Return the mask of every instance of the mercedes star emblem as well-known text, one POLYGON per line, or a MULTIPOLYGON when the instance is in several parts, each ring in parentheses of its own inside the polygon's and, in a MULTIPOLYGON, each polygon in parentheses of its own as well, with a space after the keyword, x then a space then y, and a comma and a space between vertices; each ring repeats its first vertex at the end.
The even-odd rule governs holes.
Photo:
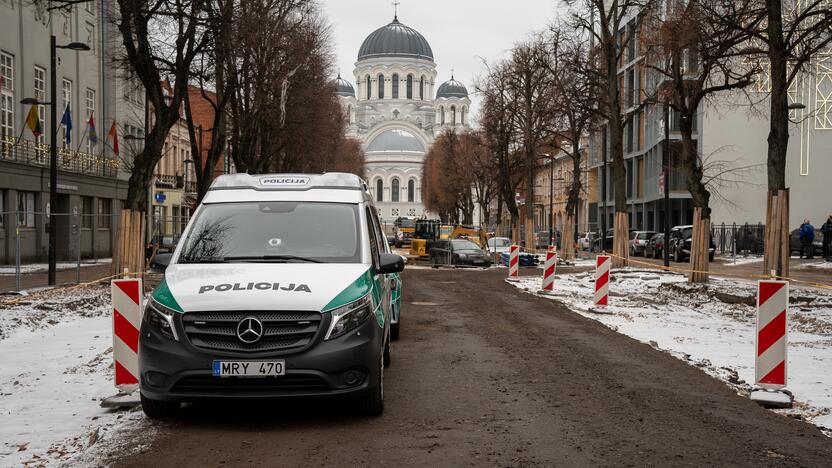
POLYGON ((238 338, 245 344, 252 344, 258 341, 262 337, 264 330, 263 325, 256 317, 247 317, 238 322, 236 330, 238 338))

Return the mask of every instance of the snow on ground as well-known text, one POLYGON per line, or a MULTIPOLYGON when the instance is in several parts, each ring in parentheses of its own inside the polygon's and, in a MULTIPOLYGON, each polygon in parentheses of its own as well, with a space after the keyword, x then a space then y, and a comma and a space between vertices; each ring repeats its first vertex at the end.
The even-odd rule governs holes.
POLYGON ((832 261, 821 261, 819 262, 809 263, 805 263, 792 268, 798 269, 815 270, 832 270, 832 261))
MULTIPOLYGON (((21 274, 44 272, 48 271, 48 264, 38 263, 40 264, 27 264, 19 266, 21 274)), ((111 263, 112 259, 110 258, 103 259, 98 259, 97 261, 83 260, 81 263, 81 268, 85 267, 111 263)), ((58 262, 56 265, 57 270, 69 270, 77 267, 77 262, 58 262)), ((0 266, 0 275, 16 275, 15 265, 6 265, 4 266, 0 266)))
POLYGON ((728 266, 733 266, 746 265, 756 263, 760 263, 764 261, 762 256, 733 257, 729 256, 722 256, 724 257, 719 257, 721 261, 720 264, 728 266))
POLYGON ((113 411, 100 408, 100 399, 114 394, 109 285, 95 285, 82 288, 39 291, 30 297, 5 299, 0 305, 0 435, 0 466, 41 466, 86 464, 78 460, 87 459, 89 463, 118 441, 117 433, 144 424, 140 410, 126 411, 113 411))
MULTIPOLYGON (((556 278, 554 295, 546 296, 562 302, 580 314, 594 319, 615 330, 665 351, 716 376, 743 395, 748 395, 754 380, 756 283, 712 278, 710 285, 687 285, 685 276, 646 270, 622 269, 613 271, 610 292, 609 315, 589 312, 594 285, 594 272, 560 275, 556 278)), ((776 411, 814 423, 832 435, 832 305, 832 291, 790 286, 790 299, 788 367, 788 387, 795 395, 795 408, 776 411)), ((512 284, 533 294, 539 294, 542 278, 527 276, 512 284)))

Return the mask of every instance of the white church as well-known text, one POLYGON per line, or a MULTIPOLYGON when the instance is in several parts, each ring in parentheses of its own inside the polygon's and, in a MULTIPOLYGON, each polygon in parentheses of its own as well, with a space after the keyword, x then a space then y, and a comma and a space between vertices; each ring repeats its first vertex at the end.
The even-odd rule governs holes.
POLYGON ((426 214, 421 192, 422 169, 425 156, 435 137, 448 128, 467 129, 469 120, 470 101, 466 87, 452 77, 435 89, 437 72, 432 49, 425 38, 417 31, 403 24, 394 16, 393 21, 371 33, 364 41, 359 50, 354 72, 356 87, 339 75, 335 81, 336 91, 348 118, 347 135, 361 141, 367 156, 367 180, 383 222, 391 222, 400 216, 420 217, 426 214))

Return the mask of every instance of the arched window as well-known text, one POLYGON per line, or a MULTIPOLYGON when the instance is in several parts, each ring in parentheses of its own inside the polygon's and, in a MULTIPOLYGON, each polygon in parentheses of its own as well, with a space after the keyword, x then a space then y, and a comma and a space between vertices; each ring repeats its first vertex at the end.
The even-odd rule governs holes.
POLYGON ((444 107, 441 107, 440 110, 440 125, 444 125, 445 123, 445 114, 444 107))
POLYGON ((424 99, 424 90, 425 78, 423 75, 420 79, 419 88, 419 99, 422 100, 424 99))
POLYGON ((379 74, 377 79, 378 83, 377 84, 378 88, 377 99, 384 99, 384 76, 383 74, 379 74))
POLYGON ((377 179, 376 184, 376 201, 379 202, 383 202, 383 183, 382 179, 377 179))
POLYGON ((457 121, 456 120, 456 108, 455 106, 451 106, 451 123, 452 125, 456 125, 457 121))
POLYGON ((399 202, 400 196, 399 198, 400 190, 400 183, 398 178, 393 178, 391 184, 391 201, 394 202, 399 202))
POLYGON ((415 180, 411 178, 408 182, 407 195, 407 201, 410 202, 415 202, 415 180))
POLYGON ((391 96, 394 100, 399 98, 399 75, 397 74, 393 74, 392 77, 392 92, 391 96))
POLYGON ((367 75, 366 78, 366 99, 369 100, 371 99, 371 90, 372 88, 371 83, 371 79, 369 75, 367 75))
POLYGON ((407 77, 406 88, 406 98, 410 100, 411 99, 413 99, 413 75, 409 74, 407 77))
POLYGON ((349 105, 347 106, 346 115, 346 122, 349 123, 351 122, 351 105, 349 105))
POLYGON ((461 110, 460 123, 462 125, 466 124, 465 123, 465 114, 466 108, 463 106, 461 110))

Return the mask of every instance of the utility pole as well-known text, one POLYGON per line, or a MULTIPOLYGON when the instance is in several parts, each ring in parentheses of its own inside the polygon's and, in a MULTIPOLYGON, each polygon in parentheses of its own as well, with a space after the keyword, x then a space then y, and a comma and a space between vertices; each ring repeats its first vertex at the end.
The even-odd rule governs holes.
POLYGON ((57 226, 55 218, 55 213, 57 206, 57 115, 56 107, 57 105, 56 94, 56 36, 50 35, 50 126, 49 130, 50 160, 50 185, 49 210, 48 214, 49 220, 48 263, 48 285, 55 285, 56 281, 56 270, 57 226))
POLYGON ((669 267, 669 246, 671 223, 669 176, 669 112, 668 103, 665 99, 664 106, 664 138, 663 153, 664 205, 665 216, 664 223, 663 260, 665 267, 669 267))
POLYGON ((554 162, 553 157, 549 155, 550 174, 549 209, 549 245, 554 245, 554 238, 553 215, 553 195, 554 173, 554 162))
POLYGON ((602 156, 603 160, 602 173, 602 200, 603 206, 601 224, 601 243, 599 251, 604 251, 606 243, 607 217, 607 130, 605 125, 602 132, 602 156))

